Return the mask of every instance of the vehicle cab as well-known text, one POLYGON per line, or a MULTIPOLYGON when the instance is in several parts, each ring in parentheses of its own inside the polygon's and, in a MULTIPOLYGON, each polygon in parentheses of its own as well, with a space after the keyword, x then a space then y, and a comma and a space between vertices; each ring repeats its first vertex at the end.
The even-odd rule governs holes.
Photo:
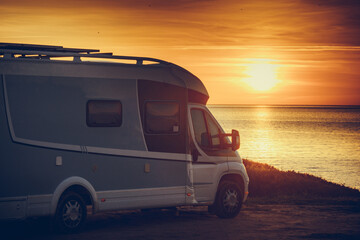
POLYGON ((226 134, 209 110, 205 105, 191 104, 188 107, 188 112, 191 137, 191 151, 193 167, 193 181, 195 192, 195 198, 199 203, 211 206, 210 209, 214 209, 215 213, 222 217, 232 217, 237 214, 240 209, 243 202, 245 202, 248 194, 248 184, 249 180, 245 168, 239 155, 236 150, 240 147, 240 139, 239 132, 233 129, 231 134, 226 134))

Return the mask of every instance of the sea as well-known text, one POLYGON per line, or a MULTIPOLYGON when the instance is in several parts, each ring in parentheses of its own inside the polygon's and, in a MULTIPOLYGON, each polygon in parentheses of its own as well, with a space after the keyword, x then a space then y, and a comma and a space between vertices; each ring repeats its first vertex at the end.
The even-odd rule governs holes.
POLYGON ((239 151, 242 158, 271 165, 281 170, 292 170, 298 172, 311 174, 333 182, 360 190, 360 106, 283 106, 277 105, 273 106, 267 105, 263 106, 245 105, 208 105, 208 107, 225 131, 230 133, 233 128, 240 132, 241 144, 239 151))

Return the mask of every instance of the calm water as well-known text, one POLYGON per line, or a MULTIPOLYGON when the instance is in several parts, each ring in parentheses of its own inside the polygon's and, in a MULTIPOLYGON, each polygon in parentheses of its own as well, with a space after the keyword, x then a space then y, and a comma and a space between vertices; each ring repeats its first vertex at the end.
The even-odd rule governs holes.
POLYGON ((293 170, 318 176, 333 182, 360 189, 360 106, 257 106, 212 105, 208 107, 227 133, 234 129, 240 130, 241 142, 240 155, 244 158, 269 164, 283 170, 293 170))

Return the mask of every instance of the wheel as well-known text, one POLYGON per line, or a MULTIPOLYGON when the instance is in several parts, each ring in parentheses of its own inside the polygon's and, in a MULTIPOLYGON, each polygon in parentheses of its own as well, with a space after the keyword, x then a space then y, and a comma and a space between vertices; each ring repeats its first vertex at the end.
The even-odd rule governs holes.
POLYGON ((59 202, 56 213, 55 218, 56 227, 62 232, 69 233, 78 232, 84 224, 87 216, 87 211, 85 203, 82 197, 78 194, 73 192, 69 192, 62 197, 59 202))
POLYGON ((223 181, 219 186, 218 194, 217 195, 216 200, 213 207, 216 215, 221 218, 233 218, 237 216, 242 206, 243 196, 243 194, 241 188, 236 183, 229 181, 223 181))

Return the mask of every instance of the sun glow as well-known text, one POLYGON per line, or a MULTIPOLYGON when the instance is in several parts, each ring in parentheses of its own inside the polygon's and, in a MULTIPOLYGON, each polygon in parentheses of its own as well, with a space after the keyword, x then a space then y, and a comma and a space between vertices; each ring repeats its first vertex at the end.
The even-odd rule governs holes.
POLYGON ((244 82, 255 90, 258 91, 267 91, 271 89, 277 85, 277 84, 281 81, 277 79, 278 64, 270 63, 275 60, 268 60, 258 59, 260 60, 256 60, 252 63, 248 64, 246 69, 244 72, 248 77, 244 78, 242 81, 244 82))

